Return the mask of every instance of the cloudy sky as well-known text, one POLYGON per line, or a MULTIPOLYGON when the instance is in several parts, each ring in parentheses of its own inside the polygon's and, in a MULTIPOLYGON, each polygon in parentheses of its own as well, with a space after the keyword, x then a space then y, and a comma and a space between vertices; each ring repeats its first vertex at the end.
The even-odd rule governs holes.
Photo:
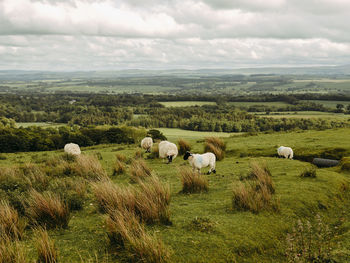
POLYGON ((94 0, 0 0, 0 69, 53 70, 107 70, 139 68, 144 69, 160 69, 181 68, 185 69, 208 68, 228 68, 274 66, 333 65, 350 64, 350 0, 94 0))

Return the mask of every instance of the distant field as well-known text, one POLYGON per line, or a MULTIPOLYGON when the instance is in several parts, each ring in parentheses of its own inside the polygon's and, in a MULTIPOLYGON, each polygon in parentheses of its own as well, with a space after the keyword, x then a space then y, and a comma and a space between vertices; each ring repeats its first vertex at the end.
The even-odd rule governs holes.
POLYGON ((212 105, 216 105, 216 102, 200 101, 171 101, 169 102, 158 102, 161 104, 165 106, 166 107, 178 107, 195 106, 212 105))
POLYGON ((61 123, 57 123, 41 122, 20 122, 16 123, 16 126, 19 127, 24 127, 24 128, 32 126, 47 127, 58 127, 66 125, 67 124, 61 123))
POLYGON ((255 115, 266 117, 277 118, 336 118, 345 119, 350 118, 350 115, 343 114, 339 113, 321 112, 317 111, 300 111, 298 112, 288 112, 290 113, 284 112, 272 112, 268 115, 259 113, 255 113, 255 115))
POLYGON ((204 139, 205 137, 209 137, 213 136, 218 137, 229 137, 232 135, 238 135, 243 133, 234 133, 214 132, 207 132, 195 131, 185 130, 174 128, 156 128, 156 129, 161 131, 169 140, 177 140, 181 138, 186 139, 204 139))
POLYGON ((342 104, 346 107, 348 105, 350 105, 350 101, 334 101, 318 100, 310 100, 310 102, 312 102, 321 104, 326 107, 329 108, 335 109, 337 104, 342 104))
POLYGON ((272 106, 281 107, 288 105, 286 102, 230 102, 227 104, 233 105, 239 107, 248 107, 256 105, 268 106, 272 106))

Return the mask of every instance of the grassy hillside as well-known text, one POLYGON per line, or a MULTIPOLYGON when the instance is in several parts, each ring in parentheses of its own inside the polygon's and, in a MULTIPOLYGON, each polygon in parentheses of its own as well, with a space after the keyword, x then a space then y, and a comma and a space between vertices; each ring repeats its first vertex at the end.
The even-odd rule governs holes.
MULTIPOLYGON (((209 183, 209 192, 190 194, 182 194, 179 173, 190 165, 179 156, 169 166, 159 159, 147 159, 148 154, 143 155, 146 163, 163 183, 169 184, 171 193, 170 212, 171 225, 148 225, 146 230, 162 240, 171 253, 170 262, 286 262, 287 233, 291 233, 298 219, 314 222, 320 214, 323 224, 329 226, 329 246, 331 250, 329 257, 336 262, 346 262, 350 255, 349 206, 350 172, 341 171, 339 167, 316 170, 317 178, 303 178, 299 175, 306 169, 311 168, 311 164, 300 160, 288 160, 275 158, 276 148, 281 145, 290 146, 294 149, 296 159, 303 159, 316 156, 340 157, 344 155, 350 156, 350 129, 262 134, 248 136, 242 135, 223 138, 227 145, 225 158, 217 163, 217 174, 205 175, 209 183), (265 163, 269 168, 275 188, 274 198, 279 203, 278 210, 264 209, 257 213, 238 210, 232 207, 232 187, 243 182, 250 172, 252 162, 265 163)), ((57 229, 49 230, 50 237, 54 240, 59 253, 59 262, 98 262, 114 262, 128 262, 123 250, 117 250, 109 245, 105 224, 105 216, 100 213, 91 190, 89 186, 82 210, 72 212, 70 221, 67 229, 57 229)), ((135 184, 130 181, 130 162, 126 162, 126 173, 112 176, 116 153, 123 154, 130 160, 139 149, 137 145, 101 145, 82 149, 84 155, 97 155, 103 167, 111 177, 114 184, 126 186, 135 184)), ((39 164, 48 159, 62 155, 62 151, 52 152, 1 154, 0 163, 2 167, 31 162, 39 164)), ((215 134, 195 132, 188 134, 183 131, 194 152, 202 152, 204 147, 204 137, 215 134)), ((36 257, 35 241, 32 230, 27 229, 22 241, 28 258, 33 261, 36 257)), ((164 134, 174 141, 181 137, 181 130, 163 129, 164 134)), ((58 174, 53 177, 58 180, 63 180, 64 174, 58 174)))

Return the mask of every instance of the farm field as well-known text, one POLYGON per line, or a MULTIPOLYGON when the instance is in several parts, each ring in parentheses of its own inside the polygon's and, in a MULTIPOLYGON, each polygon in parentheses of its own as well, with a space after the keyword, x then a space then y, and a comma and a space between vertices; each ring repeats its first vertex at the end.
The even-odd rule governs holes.
POLYGON ((32 126, 45 127, 49 127, 54 128, 66 125, 67 124, 61 123, 57 123, 41 122, 18 122, 17 124, 16 122, 16 127, 24 127, 24 128, 32 126))
POLYGON ((165 106, 166 107, 180 107, 195 106, 212 105, 216 105, 216 102, 200 101, 170 101, 168 102, 158 102, 161 104, 165 106))
POLYGON ((312 100, 311 102, 322 104, 324 107, 334 109, 336 108, 337 104, 341 104, 345 106, 350 105, 350 101, 334 101, 328 100, 330 101, 320 100, 312 100))
MULTIPOLYGON (((341 171, 339 167, 323 169, 317 169, 317 178, 303 178, 299 175, 307 168, 311 168, 311 164, 300 160, 309 156, 322 156, 326 153, 330 157, 350 156, 350 129, 333 129, 335 130, 292 132, 234 136, 223 138, 227 145, 225 158, 221 161, 217 161, 216 174, 204 175, 209 180, 209 191, 195 194, 182 194, 179 172, 190 165, 179 156, 169 166, 159 159, 147 159, 148 154, 143 154, 146 163, 164 184, 169 184, 171 193, 170 210, 171 225, 149 225, 146 229, 164 242, 171 254, 170 262, 286 262, 287 233, 291 233, 298 219, 315 221, 318 214, 332 231, 330 244, 332 248, 330 258, 337 262, 346 262, 350 257, 349 221, 350 217, 350 172, 341 171), (243 211, 232 208, 232 187, 241 183, 243 178, 249 175, 252 162, 265 163, 269 167, 276 190, 273 197, 279 201, 279 211, 263 210, 258 213, 243 211), (296 160, 276 159, 276 148, 281 145, 291 146, 294 150, 296 160)), ((106 216, 100 213, 90 187, 81 210, 72 212, 67 229, 48 230, 58 250, 60 262, 98 262, 119 262, 131 262, 123 253, 109 245, 105 224, 106 216)), ((124 154, 129 160, 140 148, 136 145, 124 145, 110 144, 82 148, 83 155, 99 156, 100 162, 114 183, 120 186, 136 185, 130 181, 130 164, 126 164, 126 174, 112 175, 116 154, 124 154)), ((30 162, 39 164, 47 159, 60 157, 64 151, 42 152, 1 154, 0 163, 2 167, 30 162)), ((174 142, 181 136, 190 142, 193 152, 202 152, 204 147, 203 138, 215 133, 190 132, 186 137, 186 131, 174 129, 160 129, 174 142)), ((32 231, 28 229, 20 242, 24 247, 28 258, 32 263, 36 257, 35 240, 32 231)), ((48 179, 62 180, 65 176, 61 174, 48 179)))
POLYGON ((299 111, 297 112, 270 112, 270 114, 267 114, 258 112, 254 113, 256 115, 265 117, 278 118, 324 118, 328 119, 333 118, 342 119, 346 119, 350 118, 349 114, 335 113, 330 112, 310 111, 299 111))

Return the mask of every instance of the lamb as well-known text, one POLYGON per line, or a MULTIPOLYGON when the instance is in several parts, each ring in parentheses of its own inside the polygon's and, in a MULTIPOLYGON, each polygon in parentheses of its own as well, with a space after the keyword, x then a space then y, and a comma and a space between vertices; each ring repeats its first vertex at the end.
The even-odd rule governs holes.
POLYGON ((81 153, 81 152, 80 148, 78 144, 70 143, 69 143, 64 146, 64 152, 68 153, 69 154, 76 155, 80 155, 81 153))
POLYGON ((214 153, 209 152, 202 154, 193 154, 188 151, 187 151, 184 156, 184 160, 188 160, 190 164, 194 171, 196 170, 200 173, 201 168, 203 168, 209 166, 210 166, 208 173, 209 175, 212 171, 215 175, 216 172, 215 167, 216 161, 216 157, 214 153))
POLYGON ((158 146, 159 148, 159 157, 162 158, 167 158, 168 160, 168 165, 174 159, 175 159, 178 154, 178 150, 176 145, 175 144, 168 141, 161 141, 158 146))
POLYGON ((292 159, 293 159, 293 150, 289 147, 280 146, 277 150, 278 155, 281 157, 292 159))
POLYGON ((153 145, 153 141, 151 137, 144 137, 146 138, 142 139, 141 143, 141 147, 146 150, 146 154, 148 151, 149 153, 153 145))

